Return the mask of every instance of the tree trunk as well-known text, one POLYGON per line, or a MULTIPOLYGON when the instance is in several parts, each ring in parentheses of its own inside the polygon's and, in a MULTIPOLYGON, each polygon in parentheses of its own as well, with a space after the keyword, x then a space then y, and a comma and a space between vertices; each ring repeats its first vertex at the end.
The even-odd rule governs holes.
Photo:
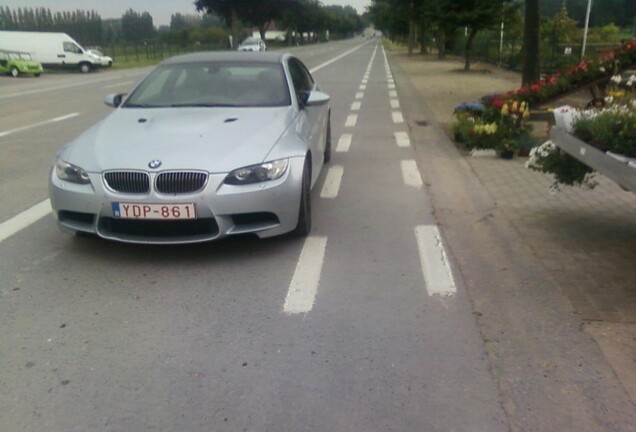
POLYGON ((426 37, 427 34, 426 27, 425 23, 421 22, 419 29, 419 33, 420 53, 422 55, 427 54, 428 50, 427 48, 426 37))
POLYGON ((271 21, 268 21, 264 23, 259 25, 258 28, 261 40, 265 41, 266 32, 267 32, 270 22, 271 21))
POLYGON ((408 49, 408 54, 410 57, 413 53, 415 46, 417 27, 414 17, 411 17, 409 21, 409 28, 408 49))
POLYGON ((473 46, 473 41, 478 31, 477 29, 471 28, 467 39, 465 45, 465 60, 464 71, 470 71, 471 58, 473 46))
POLYGON ((540 61, 539 52, 540 30, 540 17, 539 0, 525 0, 525 6, 526 6, 522 54, 523 52, 522 67, 522 86, 527 86, 539 80, 540 78, 540 61))
POLYGON ((438 33, 438 39, 437 43, 438 49, 438 58, 441 60, 445 59, 446 51, 446 32, 444 28, 439 28, 438 33))

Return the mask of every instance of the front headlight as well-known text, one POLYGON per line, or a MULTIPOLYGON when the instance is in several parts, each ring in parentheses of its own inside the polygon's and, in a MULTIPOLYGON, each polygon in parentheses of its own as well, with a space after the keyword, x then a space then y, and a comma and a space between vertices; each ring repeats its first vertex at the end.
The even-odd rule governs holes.
POLYGON ((62 180, 74 183, 81 184, 90 184, 90 179, 86 171, 79 167, 66 162, 61 159, 57 159, 55 167, 55 171, 57 176, 62 180))
POLYGON ((236 169, 229 173, 224 182, 231 185, 242 185, 262 182, 279 179, 286 171, 288 166, 288 159, 281 159, 278 160, 236 169))

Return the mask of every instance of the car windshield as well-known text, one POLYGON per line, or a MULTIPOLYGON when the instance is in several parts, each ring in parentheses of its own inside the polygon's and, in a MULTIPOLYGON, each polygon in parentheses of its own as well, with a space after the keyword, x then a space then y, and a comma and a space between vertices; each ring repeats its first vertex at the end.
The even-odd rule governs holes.
POLYGON ((259 40, 257 39, 248 39, 244 41, 243 41, 242 45, 257 45, 259 44, 259 40))
POLYGON ((101 51, 93 49, 94 50, 89 50, 89 51, 98 56, 103 56, 103 53, 101 51))
POLYGON ((281 65, 277 64, 253 62, 196 62, 161 65, 150 74, 134 91, 123 106, 128 107, 230 107, 258 107, 290 105, 291 101, 284 73, 281 65))

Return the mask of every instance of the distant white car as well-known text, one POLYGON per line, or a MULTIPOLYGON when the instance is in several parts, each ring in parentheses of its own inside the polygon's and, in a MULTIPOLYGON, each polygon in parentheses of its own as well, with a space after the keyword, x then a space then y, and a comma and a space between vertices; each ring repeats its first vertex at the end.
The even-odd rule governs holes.
POLYGON ((266 45, 263 40, 259 38, 249 37, 242 42, 238 47, 238 51, 254 51, 252 52, 261 51, 266 51, 266 45))
POLYGON ((113 63, 112 57, 106 56, 100 51, 96 49, 87 49, 86 52, 97 61, 94 62, 102 66, 110 67, 113 63))

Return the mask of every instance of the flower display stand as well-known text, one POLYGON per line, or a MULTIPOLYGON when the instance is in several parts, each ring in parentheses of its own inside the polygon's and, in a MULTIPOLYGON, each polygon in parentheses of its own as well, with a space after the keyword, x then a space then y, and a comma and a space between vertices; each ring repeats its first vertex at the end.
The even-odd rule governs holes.
POLYGON ((572 135, 557 127, 553 127, 550 131, 550 140, 557 146, 562 149, 573 157, 616 183, 625 190, 636 193, 636 162, 616 155, 612 155, 602 151, 584 142, 572 135))

